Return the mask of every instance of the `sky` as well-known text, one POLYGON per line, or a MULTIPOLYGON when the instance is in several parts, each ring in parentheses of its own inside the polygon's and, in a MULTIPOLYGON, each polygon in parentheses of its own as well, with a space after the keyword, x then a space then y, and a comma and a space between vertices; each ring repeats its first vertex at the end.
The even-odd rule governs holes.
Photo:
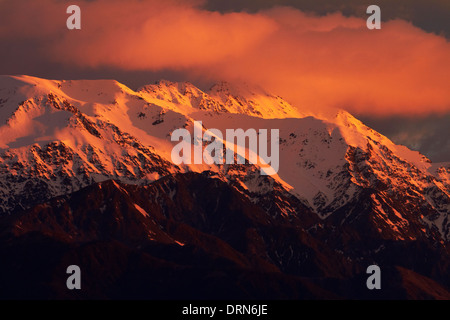
POLYGON ((362 119, 365 123, 394 140, 424 153, 435 161, 450 161, 450 145, 437 143, 450 134, 446 121, 450 112, 450 0, 407 0, 366 2, 357 0, 260 0, 231 0, 225 1, 209 0, 96 0, 74 1, 52 0, 0 0, 0 74, 25 74, 54 79, 113 78, 135 89, 158 80, 189 81, 206 90, 212 83, 223 80, 245 82, 258 85, 284 98, 299 108, 322 110, 342 108, 362 119), (382 29, 370 31, 366 26, 367 14, 366 9, 372 3, 381 7, 382 29), (68 30, 66 7, 75 3, 81 7, 81 30, 68 30))

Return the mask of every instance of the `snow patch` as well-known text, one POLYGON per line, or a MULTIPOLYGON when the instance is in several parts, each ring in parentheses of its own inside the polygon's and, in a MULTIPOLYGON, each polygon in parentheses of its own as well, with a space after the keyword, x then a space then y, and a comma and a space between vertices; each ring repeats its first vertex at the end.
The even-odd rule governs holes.
POLYGON ((134 204, 135 208, 145 217, 149 217, 149 215, 143 208, 136 204, 134 204))

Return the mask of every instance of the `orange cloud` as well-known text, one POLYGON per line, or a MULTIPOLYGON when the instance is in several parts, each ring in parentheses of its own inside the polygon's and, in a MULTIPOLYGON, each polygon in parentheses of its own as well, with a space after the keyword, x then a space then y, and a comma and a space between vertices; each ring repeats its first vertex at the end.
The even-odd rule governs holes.
MULTIPOLYGON (((82 9, 82 31, 65 30, 65 3, 47 0, 31 9, 19 9, 21 27, 10 10, 9 22, 18 29, 12 32, 17 38, 31 36, 42 38, 42 47, 38 49, 56 61, 81 67, 112 67, 127 70, 180 70, 192 77, 215 80, 245 81, 258 84, 282 96, 299 107, 322 109, 341 107, 355 113, 383 115, 390 114, 420 114, 450 111, 450 43, 444 38, 423 31, 404 21, 398 20, 383 22, 381 30, 367 30, 366 25, 366 13, 361 11, 361 18, 345 17, 340 14, 333 14, 321 17, 311 16, 292 8, 275 8, 255 13, 222 13, 206 11, 200 8, 201 1, 111 1, 101 0, 78 3, 82 9), (40 28, 31 28, 27 16, 34 21, 41 16, 40 28)), ((11 32, 7 35, 2 27, 0 37, 11 36, 11 32)))
POLYGON ((93 66, 104 65, 136 70, 158 70, 166 68, 175 69, 210 65, 230 58, 243 56, 264 39, 276 26, 270 18, 264 16, 237 13, 223 14, 196 9, 195 7, 177 3, 161 4, 161 1, 139 1, 135 0, 124 2, 100 0, 87 4, 83 11, 84 19, 82 31, 78 33, 65 33, 62 39, 51 48, 51 52, 57 58, 84 66, 93 66))

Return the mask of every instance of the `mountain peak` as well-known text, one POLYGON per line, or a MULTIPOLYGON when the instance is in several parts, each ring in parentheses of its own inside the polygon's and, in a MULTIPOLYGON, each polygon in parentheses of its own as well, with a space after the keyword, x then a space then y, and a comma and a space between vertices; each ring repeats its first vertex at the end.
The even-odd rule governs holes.
POLYGON ((229 112, 234 113, 246 114, 266 118, 288 118, 303 117, 307 114, 303 114, 296 108, 279 96, 271 94, 259 86, 252 86, 246 83, 236 83, 236 84, 225 81, 222 81, 215 84, 209 89, 208 94, 214 99, 220 102, 229 112))
POLYGON ((147 100, 151 100, 155 104, 163 104, 171 109, 187 114, 199 111, 227 113, 236 113, 243 114, 265 118, 276 118, 297 117, 301 116, 298 110, 280 97, 268 93, 263 89, 257 86, 251 87, 245 83, 241 84, 234 84, 224 81, 218 82, 205 92, 189 82, 175 82, 162 80, 152 85, 147 85, 138 89, 138 93, 142 94, 147 100), (167 106, 167 102, 173 104, 167 106))
MULTIPOLYGON (((394 263, 406 262, 415 270, 421 269, 441 277, 447 276, 450 234, 450 169, 448 164, 432 165, 417 152, 395 144, 343 110, 325 117, 304 116, 286 101, 259 88, 220 82, 206 93, 188 82, 178 83, 164 80, 134 91, 114 80, 49 80, 26 76, 2 76, 0 83, 0 215, 13 215, 12 228, 22 235, 40 229, 45 237, 44 248, 48 248, 48 235, 63 236, 67 241, 92 240, 91 233, 103 242, 110 233, 126 245, 157 253, 158 258, 148 260, 151 265, 156 261, 165 261, 160 252, 169 254, 175 249, 199 251, 204 260, 204 248, 209 247, 213 260, 223 265, 216 252, 231 253, 240 263, 271 267, 269 271, 303 272, 317 279, 333 275, 333 282, 352 270, 362 270, 375 261, 386 263, 386 257, 396 257, 394 263), (249 133, 248 143, 237 150, 246 163, 201 162, 192 164, 188 160, 175 166, 172 155, 178 142, 195 158, 196 148, 204 155, 209 143, 196 136, 182 141, 171 141, 174 131, 181 128, 194 133, 195 121, 202 121, 201 131, 214 128, 224 133, 222 141, 235 144, 235 135, 228 137, 227 130, 240 129, 249 133), (266 138, 260 129, 278 133, 270 143, 271 158, 276 155, 278 170, 271 176, 261 175, 261 163, 253 164, 250 157, 254 144, 260 153, 266 138), (156 241, 172 245, 169 251, 160 246, 146 246, 156 241)), ((16 252, 9 241, 0 241, 0 251, 16 252)), ((35 244, 34 237, 19 237, 16 243, 21 249, 25 238, 35 244)), ((187 256, 180 251, 181 261, 187 256)))

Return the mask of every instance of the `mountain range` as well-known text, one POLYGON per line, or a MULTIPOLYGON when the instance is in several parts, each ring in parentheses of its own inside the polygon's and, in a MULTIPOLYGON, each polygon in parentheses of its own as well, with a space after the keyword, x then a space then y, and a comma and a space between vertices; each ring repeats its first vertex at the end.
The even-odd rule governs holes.
POLYGON ((2 298, 111 299, 206 299, 450 299, 450 163, 432 163, 426 156, 393 142, 343 110, 325 114, 307 108, 295 107, 280 97, 246 84, 217 83, 205 92, 191 84, 162 81, 133 90, 115 80, 50 80, 27 76, 0 76, 0 89, 0 282, 2 298), (174 164, 171 159, 172 131, 181 128, 194 132, 194 121, 202 121, 203 129, 279 129, 279 171, 273 175, 261 175, 259 164, 174 164), (73 264, 79 265, 83 275, 83 290, 73 291, 66 289, 66 267, 73 264), (368 290, 366 268, 373 263, 381 267, 382 290, 368 290))

